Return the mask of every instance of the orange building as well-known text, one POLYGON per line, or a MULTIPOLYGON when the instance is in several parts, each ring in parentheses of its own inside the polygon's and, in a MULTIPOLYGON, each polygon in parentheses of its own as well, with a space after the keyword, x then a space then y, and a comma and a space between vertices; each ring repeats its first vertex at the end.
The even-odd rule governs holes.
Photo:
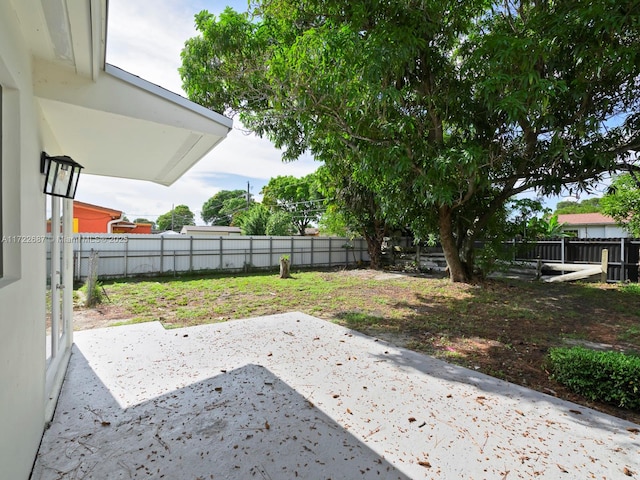
MULTIPOLYGON (((111 209, 74 200, 73 205, 73 229, 74 233, 122 233, 151 234, 152 225, 147 223, 135 223, 124 220, 122 211, 111 209)), ((50 223, 48 221, 47 232, 51 231, 50 223)))

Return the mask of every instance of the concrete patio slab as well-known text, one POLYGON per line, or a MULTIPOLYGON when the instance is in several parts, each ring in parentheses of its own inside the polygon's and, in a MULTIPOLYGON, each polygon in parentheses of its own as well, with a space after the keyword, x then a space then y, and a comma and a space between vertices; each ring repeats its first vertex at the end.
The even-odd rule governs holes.
POLYGON ((76 332, 73 354, 53 421, 44 436, 31 479, 106 479, 127 478, 204 479, 517 479, 542 478, 611 479, 640 477, 640 426, 422 355, 298 312, 166 331, 158 322, 76 332))

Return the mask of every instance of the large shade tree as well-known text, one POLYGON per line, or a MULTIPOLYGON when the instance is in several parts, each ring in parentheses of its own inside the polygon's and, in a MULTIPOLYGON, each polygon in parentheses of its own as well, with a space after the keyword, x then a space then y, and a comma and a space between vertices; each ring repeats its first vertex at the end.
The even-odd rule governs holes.
POLYGON ((187 205, 176 205, 173 209, 157 218, 156 224, 158 229, 163 231, 170 230, 178 232, 186 225, 195 225, 195 217, 187 205))
POLYGON ((264 0, 256 4, 257 21, 227 9, 218 19, 205 11, 195 16, 200 36, 186 41, 181 71, 185 90, 191 99, 213 109, 239 113, 244 124, 284 148, 284 159, 295 159, 308 150, 328 165, 346 162, 349 177, 376 193, 385 217, 408 224, 420 237, 437 230, 453 281, 470 281, 474 264, 474 240, 485 235, 512 196, 532 189, 544 194, 588 188, 606 172, 635 168, 632 152, 640 147, 640 49, 640 12, 636 0, 590 2, 451 0, 350 1, 316 0, 301 3, 290 0, 264 0))
POLYGON ((203 205, 201 215, 204 222, 208 224, 220 226, 228 226, 232 224, 234 215, 241 211, 246 210, 255 202, 251 197, 247 198, 248 194, 245 190, 221 190, 206 201, 203 205))
POLYGON ((287 212, 299 235, 304 235, 306 229, 318 221, 324 209, 323 199, 318 189, 316 174, 310 174, 300 178, 292 176, 282 176, 272 177, 266 185, 262 188, 261 193, 263 195, 262 204, 274 210, 287 212))

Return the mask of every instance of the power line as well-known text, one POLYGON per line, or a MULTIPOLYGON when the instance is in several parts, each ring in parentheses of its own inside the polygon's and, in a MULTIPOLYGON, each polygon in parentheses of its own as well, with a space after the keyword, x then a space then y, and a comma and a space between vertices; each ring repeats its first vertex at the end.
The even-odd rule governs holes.
POLYGON ((327 198, 323 198, 319 199, 315 199, 303 201, 295 202, 291 202, 281 201, 281 203, 276 203, 276 205, 284 205, 291 206, 305 204, 313 204, 318 202, 322 202, 326 200, 330 200, 327 198))

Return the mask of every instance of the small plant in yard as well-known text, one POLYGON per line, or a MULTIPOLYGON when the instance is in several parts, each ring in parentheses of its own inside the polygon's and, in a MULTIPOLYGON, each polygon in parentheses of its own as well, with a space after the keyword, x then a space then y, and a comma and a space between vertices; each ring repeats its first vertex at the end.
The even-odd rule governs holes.
POLYGON ((549 355, 552 378, 565 385, 575 392, 593 401, 601 401, 613 404, 632 410, 640 410, 640 357, 612 351, 597 351, 579 347, 568 348, 564 347, 551 349, 549 355))
POLYGON ((101 282, 95 281, 94 283, 88 282, 80 288, 80 292, 84 293, 84 305, 88 307, 92 307, 102 303, 104 298, 103 290, 103 286, 101 282))

